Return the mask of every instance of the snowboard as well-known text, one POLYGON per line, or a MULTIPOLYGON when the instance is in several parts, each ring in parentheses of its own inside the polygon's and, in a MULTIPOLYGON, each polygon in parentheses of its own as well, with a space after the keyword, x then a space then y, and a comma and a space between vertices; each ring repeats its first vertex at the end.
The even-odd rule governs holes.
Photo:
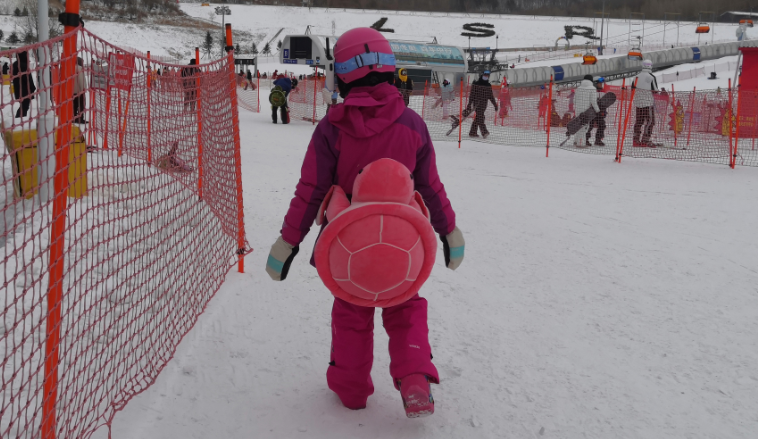
MULTIPOLYGON (((575 134, 585 125, 589 124, 594 119, 597 114, 594 109, 591 107, 572 120, 566 125, 567 130, 566 134, 567 138, 561 143, 561 147, 569 140, 570 136, 575 134)), ((604 111, 616 102, 616 95, 610 92, 598 99, 598 106, 601 112, 604 111)))
POLYGON ((448 131, 446 134, 446 136, 448 136, 459 126, 460 122, 460 121, 457 116, 452 116, 451 114, 450 118, 452 119, 452 127, 448 131))

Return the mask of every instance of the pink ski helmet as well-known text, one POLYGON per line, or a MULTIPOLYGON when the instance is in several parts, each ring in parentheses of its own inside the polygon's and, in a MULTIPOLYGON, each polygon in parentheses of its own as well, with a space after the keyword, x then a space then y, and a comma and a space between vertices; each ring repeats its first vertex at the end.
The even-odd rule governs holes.
POLYGON ((346 84, 362 78, 372 71, 381 72, 395 72, 395 56, 387 39, 377 30, 370 28, 355 28, 344 33, 338 40, 334 47, 335 67, 335 73, 346 84))

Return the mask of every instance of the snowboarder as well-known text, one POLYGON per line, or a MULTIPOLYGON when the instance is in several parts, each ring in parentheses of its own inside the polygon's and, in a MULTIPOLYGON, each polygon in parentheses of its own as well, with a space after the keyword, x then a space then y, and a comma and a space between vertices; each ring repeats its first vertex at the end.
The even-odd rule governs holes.
POLYGON ((287 99, 292 89, 292 81, 287 77, 283 75, 279 75, 278 79, 273 82, 274 87, 280 87, 282 91, 285 95, 285 100, 283 105, 279 107, 272 105, 272 119, 274 124, 278 123, 277 122, 277 108, 280 108, 281 118, 283 124, 289 124, 288 106, 287 99))
POLYGON ((455 98, 455 92, 453 87, 449 80, 444 79, 440 87, 440 97, 439 101, 435 105, 436 108, 441 103, 443 110, 443 119, 449 119, 449 108, 451 103, 455 98))
POLYGON ((196 66, 196 59, 192 58, 190 61, 188 67, 183 67, 181 70, 181 74, 184 91, 184 107, 185 111, 189 108, 191 112, 195 110, 197 91, 197 80, 195 76, 199 74, 199 70, 196 66))
MULTIPOLYGON (((585 75, 576 93, 575 103, 577 114, 581 114, 592 106, 596 113, 600 111, 597 102, 598 94, 591 75, 585 75)), ((588 132, 589 124, 584 124, 575 135, 574 140, 574 147, 584 147, 589 146, 589 142, 585 142, 585 136, 588 132)))
MULTIPOLYGON (((412 172, 413 185, 428 207, 432 226, 443 242, 446 266, 455 270, 463 260, 465 243, 461 232, 456 226, 456 217, 437 171, 435 152, 426 124, 416 112, 407 108, 394 85, 395 59, 390 44, 380 32, 370 28, 356 28, 348 31, 339 38, 334 48, 335 68, 340 94, 345 102, 332 107, 328 114, 320 121, 309 144, 301 171, 301 177, 282 227, 281 235, 271 249, 265 269, 273 280, 284 280, 301 243, 308 232, 328 191, 336 184, 352 199, 354 182, 363 168, 381 158, 389 158, 399 162, 412 172)), ((383 309, 384 326, 389 336, 390 374, 396 389, 400 390, 407 417, 417 417, 432 414, 434 407, 429 383, 439 383, 439 375, 431 360, 431 347, 428 339, 427 300, 415 295, 401 304, 383 309)), ((335 297, 332 313, 332 333, 331 356, 327 374, 327 383, 346 407, 355 410, 363 409, 374 389, 370 374, 373 358, 373 334, 374 308, 354 305, 335 297)))
POLYGON ((658 88, 656 79, 652 72, 653 62, 647 59, 642 61, 642 70, 635 78, 632 88, 636 88, 634 99, 634 104, 636 111, 635 117, 633 147, 657 147, 651 140, 652 133, 655 122, 655 102, 653 92, 657 92, 658 88), (644 125, 644 134, 642 133, 644 125))
POLYGON ((489 81, 490 71, 486 70, 480 75, 480 78, 472 84, 471 91, 471 97, 462 116, 465 118, 475 111, 476 115, 468 136, 474 138, 479 137, 476 130, 479 128, 483 138, 489 137, 489 132, 485 124, 485 113, 489 102, 493 102, 492 103, 496 112, 498 111, 498 106, 493 94, 491 85, 489 81))
POLYGON ((412 79, 408 78, 406 69, 399 69, 397 77, 395 80, 395 84, 397 88, 400 92, 403 97, 404 102, 406 107, 409 105, 410 97, 412 94, 414 85, 412 79))
POLYGON ((33 95, 36 91, 36 87, 34 83, 32 75, 29 71, 28 54, 25 50, 17 54, 17 59, 12 65, 11 70, 12 82, 14 90, 14 95, 16 99, 21 101, 21 105, 14 116, 17 118, 22 118, 27 116, 33 95))
MULTIPOLYGON (((586 136, 586 144, 591 145, 592 130, 596 127, 596 132, 594 146, 605 146, 603 141, 606 128, 606 122, 607 110, 599 109, 598 112, 589 124, 586 136)), ((599 94, 604 88, 604 78, 600 77, 595 80, 594 83, 599 94)))

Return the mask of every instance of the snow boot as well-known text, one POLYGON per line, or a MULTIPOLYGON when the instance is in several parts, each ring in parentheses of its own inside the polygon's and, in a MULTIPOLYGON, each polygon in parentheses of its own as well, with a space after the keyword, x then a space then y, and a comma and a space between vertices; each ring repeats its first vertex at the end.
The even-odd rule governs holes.
POLYGON ((604 142, 601 141, 603 140, 596 140, 594 144, 596 146, 606 146, 604 142))
POLYGON ((284 106, 282 106, 281 108, 280 106, 281 118, 283 124, 287 124, 290 122, 289 117, 288 108, 284 106))
POLYGON ((434 401, 432 396, 428 378, 422 374, 412 374, 398 381, 407 418, 415 418, 428 416, 434 413, 434 401))

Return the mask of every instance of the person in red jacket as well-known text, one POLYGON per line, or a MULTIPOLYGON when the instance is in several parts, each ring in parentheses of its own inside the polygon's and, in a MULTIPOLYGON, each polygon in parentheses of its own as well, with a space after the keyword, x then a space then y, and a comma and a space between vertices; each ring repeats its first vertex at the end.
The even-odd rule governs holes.
MULTIPOLYGON (((351 200, 354 181, 361 170, 378 159, 389 158, 401 163, 411 171, 416 191, 420 193, 430 213, 431 224, 443 242, 447 268, 456 269, 462 261, 465 245, 461 231, 456 227, 456 217, 438 174, 434 148, 425 123, 417 113, 406 107, 402 96, 393 85, 395 61, 389 42, 380 32, 369 28, 351 29, 340 37, 334 48, 335 66, 340 94, 345 102, 333 106, 317 126, 307 150, 301 170, 301 176, 281 230, 281 235, 272 247, 265 270, 275 280, 284 280, 294 257, 314 221, 324 198, 333 185, 338 185, 351 200)), ((438 373, 431 360, 431 347, 428 340, 427 301, 417 295, 402 304, 383 309, 384 326, 389 335, 390 373, 396 388, 400 390, 408 418, 431 414, 433 410, 429 383, 439 383, 438 373)), ((370 374, 373 358, 373 330, 374 308, 354 305, 335 297, 332 313, 332 351, 327 376, 328 385, 348 408, 361 409, 366 407, 367 400, 374 390, 370 374)))

